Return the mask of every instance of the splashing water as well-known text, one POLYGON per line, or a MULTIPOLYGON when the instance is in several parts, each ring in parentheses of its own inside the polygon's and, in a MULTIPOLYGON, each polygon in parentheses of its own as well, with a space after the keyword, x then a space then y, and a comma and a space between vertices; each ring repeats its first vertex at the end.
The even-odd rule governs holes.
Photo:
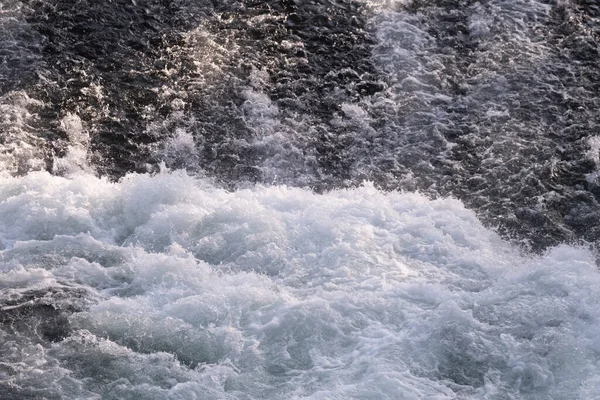
POLYGON ((592 399, 600 397, 600 288, 595 247, 598 236, 598 56, 600 8, 588 1, 485 0, 337 1, 172 1, 67 2, 62 0, 9 0, 0 5, 0 399, 592 399))

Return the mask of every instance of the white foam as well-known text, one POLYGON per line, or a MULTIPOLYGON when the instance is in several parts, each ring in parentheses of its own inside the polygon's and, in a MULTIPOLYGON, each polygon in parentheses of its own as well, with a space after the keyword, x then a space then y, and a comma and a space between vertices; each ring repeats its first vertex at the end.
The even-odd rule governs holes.
POLYGON ((314 152, 305 148, 305 142, 308 136, 303 128, 311 129, 310 124, 300 120, 284 119, 277 106, 263 90, 267 78, 259 71, 254 71, 251 80, 254 87, 244 91, 245 100, 243 106, 245 124, 254 135, 247 145, 260 155, 262 161, 258 167, 261 174, 261 181, 276 184, 285 184, 306 185, 315 174, 315 160, 310 154, 314 152))
POLYGON ((83 123, 78 115, 72 113, 68 113, 60 120, 60 126, 68 138, 68 143, 65 157, 54 159, 53 172, 68 175, 82 172, 93 172, 93 168, 88 164, 88 151, 90 143, 90 137, 88 131, 84 128, 83 123))
POLYGON ((173 135, 164 140, 162 152, 161 156, 165 164, 172 167, 193 166, 198 166, 200 159, 200 155, 193 136, 189 131, 183 128, 177 128, 173 134, 173 135))
POLYGON ((43 105, 43 103, 30 97, 24 91, 12 91, 0 97, 0 130, 2 134, 2 141, 0 141, 0 173, 21 174, 31 170, 40 170, 45 167, 44 154, 44 140, 37 133, 34 127, 38 119, 37 112, 43 105))
MULTIPOLYGON (((459 201, 448 199, 430 200, 418 194, 383 193, 370 186, 318 195, 306 190, 277 186, 227 192, 179 171, 155 175, 129 175, 116 184, 86 174, 63 178, 40 173, 0 178, 0 231, 5 249, 0 252, 0 280, 5 290, 62 285, 85 288, 96 305, 71 317, 72 336, 44 351, 32 349, 33 358, 20 359, 22 373, 1 378, 27 390, 42 390, 73 398, 238 398, 441 398, 594 398, 598 393, 600 282, 592 255, 587 249, 562 246, 537 257, 523 255, 489 231, 459 201)), ((0 350, 7 363, 18 362, 9 345, 16 339, 3 333, 8 341, 0 350)))
POLYGON ((592 161, 596 166, 595 170, 591 173, 586 175, 586 179, 591 183, 596 183, 600 174, 599 168, 600 166, 600 137, 596 136, 590 136, 587 140, 589 148, 585 155, 588 159, 592 161))

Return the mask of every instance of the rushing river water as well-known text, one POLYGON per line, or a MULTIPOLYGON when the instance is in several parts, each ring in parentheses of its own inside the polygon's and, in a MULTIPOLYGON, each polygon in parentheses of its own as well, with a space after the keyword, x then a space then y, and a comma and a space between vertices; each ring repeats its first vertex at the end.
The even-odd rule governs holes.
POLYGON ((600 399, 600 276, 597 265, 600 236, 600 7, 596 0, 223 0, 0 0, 0 399, 600 399))

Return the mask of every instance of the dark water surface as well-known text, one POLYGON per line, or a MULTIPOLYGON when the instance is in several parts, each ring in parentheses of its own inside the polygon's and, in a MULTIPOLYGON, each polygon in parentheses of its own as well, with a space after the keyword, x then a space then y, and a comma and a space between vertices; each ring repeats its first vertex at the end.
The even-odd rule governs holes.
POLYGON ((241 181, 286 183, 320 190, 354 186, 368 179, 384 189, 419 190, 432 195, 456 196, 509 238, 526 241, 534 249, 581 240, 598 240, 598 186, 595 174, 597 154, 589 157, 591 139, 599 129, 598 92, 600 79, 598 6, 590 2, 530 2, 414 1, 395 6, 396 14, 374 12, 368 5, 353 1, 190 2, 130 1, 24 1, 4 4, 1 92, 7 104, 19 92, 42 104, 32 105, 35 121, 27 126, 32 141, 42 140, 46 168, 52 169, 52 158, 64 155, 69 142, 60 121, 68 114, 77 114, 90 137, 89 158, 98 173, 117 178, 129 171, 142 172, 164 159, 170 167, 204 171, 233 188, 241 181), (193 157, 164 149, 166 137, 184 131, 193 137, 193 157), (284 139, 261 143, 268 129, 281 131, 284 139), (259 120, 266 113, 275 113, 269 127, 259 120), (360 107, 360 121, 353 117, 351 107, 360 107), (400 25, 391 28, 394 18, 400 25))

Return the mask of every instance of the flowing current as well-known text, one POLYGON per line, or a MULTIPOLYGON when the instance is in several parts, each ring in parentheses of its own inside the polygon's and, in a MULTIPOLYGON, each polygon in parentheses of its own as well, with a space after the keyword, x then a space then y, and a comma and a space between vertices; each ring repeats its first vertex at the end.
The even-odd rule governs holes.
POLYGON ((0 0, 0 399, 599 399, 600 393, 600 147, 600 5, 594 0, 110 0, 0 0))

